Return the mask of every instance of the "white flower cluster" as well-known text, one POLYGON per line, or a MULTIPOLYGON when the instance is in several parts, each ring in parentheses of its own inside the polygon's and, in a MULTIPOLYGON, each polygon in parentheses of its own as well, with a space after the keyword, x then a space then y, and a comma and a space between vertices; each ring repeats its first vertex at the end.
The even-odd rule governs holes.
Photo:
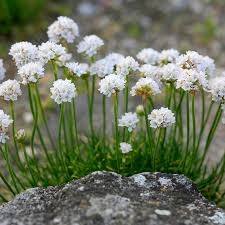
POLYGON ((136 57, 137 57, 137 59, 147 64, 154 65, 156 65, 158 62, 160 57, 160 53, 157 51, 151 48, 147 48, 143 49, 138 53, 136 57))
POLYGON ((116 72, 117 74, 121 76, 126 76, 132 71, 137 71, 139 67, 139 65, 137 61, 132 57, 130 56, 128 56, 121 60, 121 61, 118 65, 117 63, 116 72))
POLYGON ((115 74, 111 74, 107 76, 104 79, 100 80, 99 85, 100 86, 98 90, 104 95, 107 95, 105 96, 109 97, 114 93, 117 91, 122 91, 125 87, 125 79, 122 77, 115 74))
POLYGON ((153 96, 157 94, 161 93, 159 86, 153 79, 147 77, 145 78, 140 78, 136 84, 132 88, 130 92, 131 95, 134 96, 145 96, 143 97, 153 96))
POLYGON ((6 143, 6 140, 10 138, 9 137, 7 133, 8 133, 8 129, 10 125, 11 123, 12 125, 13 120, 11 119, 9 115, 5 114, 3 110, 0 110, 0 143, 4 143, 2 144, 6 143))
POLYGON ((64 102, 71 102, 72 100, 76 95, 76 90, 75 85, 71 82, 72 81, 67 79, 65 80, 59 79, 55 81, 54 80, 53 87, 50 88, 51 96, 52 99, 58 104, 60 104, 64 102))
POLYGON ((44 43, 43 43, 38 47, 39 51, 39 55, 40 59, 39 59, 42 63, 46 63, 50 60, 55 60, 59 59, 59 57, 66 54, 66 49, 60 44, 58 44, 48 41, 44 43))
POLYGON ((79 77, 80 77, 85 74, 89 71, 89 67, 88 64, 84 63, 69 62, 71 63, 66 63, 65 66, 69 71, 71 73, 79 77))
POLYGON ((166 81, 174 82, 175 81, 180 77, 181 77, 184 72, 180 67, 175 64, 171 63, 167 64, 162 67, 161 66, 160 72, 161 76, 161 80, 166 81))
POLYGON ((73 55, 69 53, 65 53, 65 54, 60 55, 57 60, 56 63, 57 65, 61 67, 64 66, 65 66, 66 63, 71 60, 72 56, 73 55))
POLYGON ((125 142, 121 142, 120 145, 120 149, 123 154, 126 154, 132 151, 132 146, 129 144, 125 142))
POLYGON ((175 63, 179 55, 179 52, 177 50, 173 49, 169 49, 161 51, 159 58, 159 64, 162 65, 170 63, 175 63))
POLYGON ((14 61, 15 61, 16 65, 18 68, 30 62, 36 62, 34 61, 38 60, 38 48, 34 45, 29 42, 19 42, 14 44, 13 44, 10 49, 9 54, 10 55, 12 56, 14 61))
POLYGON ((196 91, 200 89, 201 88, 206 89, 208 86, 208 81, 204 72, 199 72, 195 70, 191 69, 187 70, 183 70, 185 71, 178 77, 176 85, 176 88, 181 88, 186 91, 196 91))
POLYGON ((22 79, 22 84, 26 85, 27 84, 31 83, 35 83, 44 76, 44 69, 43 65, 39 62, 33 62, 26 64, 18 69, 18 73, 22 79))
POLYGON ((95 63, 91 65, 90 70, 90 74, 92 75, 96 75, 96 74, 101 78, 105 77, 106 76, 115 72, 115 69, 120 62, 120 61, 124 59, 124 56, 120 54, 116 53, 111 53, 104 58, 96 61, 95 63))
POLYGON ((194 51, 187 51, 186 54, 181 55, 177 58, 176 63, 179 66, 183 69, 193 69, 197 71, 198 72, 202 72, 208 74, 206 75, 212 76, 215 70, 215 65, 214 60, 210 58, 207 56, 203 56, 198 53, 194 51))
POLYGON ((19 81, 13 80, 8 80, 4 82, 0 85, 0 96, 4 98, 4 100, 9 101, 16 101, 18 97, 19 96, 23 93, 21 91, 20 84, 17 82, 19 81))
POLYGON ((56 21, 51 24, 48 28, 47 35, 48 33, 49 40, 53 42, 58 43, 63 40, 65 40, 69 43, 73 43, 76 37, 79 36, 79 29, 77 24, 70 18, 63 16, 59 16, 56 21))
POLYGON ((129 132, 130 132, 134 129, 136 128, 137 124, 139 121, 138 117, 136 113, 128 112, 129 113, 124 113, 126 114, 122 116, 120 120, 119 118, 119 123, 117 124, 121 127, 127 127, 129 132))
POLYGON ((139 70, 144 77, 148 77, 156 80, 160 80, 161 79, 160 72, 160 67, 151 65, 149 64, 146 64, 142 65, 139 69, 139 70))
POLYGON ((0 59, 0 81, 2 81, 5 77, 6 69, 4 68, 3 61, 4 60, 0 59))
POLYGON ((167 108, 162 107, 159 109, 155 109, 150 113, 152 114, 148 115, 148 119, 150 122, 150 127, 155 128, 166 127, 170 126, 175 123, 175 117, 173 112, 167 108))
POLYGON ((102 39, 95 35, 88 35, 90 36, 85 36, 81 42, 77 45, 77 52, 80 53, 84 53, 89 57, 91 57, 95 55, 100 47, 104 45, 104 43, 102 39))
POLYGON ((225 74, 224 76, 216 77, 209 80, 209 90, 208 90, 212 97, 212 100, 216 102, 220 101, 225 102, 225 74))

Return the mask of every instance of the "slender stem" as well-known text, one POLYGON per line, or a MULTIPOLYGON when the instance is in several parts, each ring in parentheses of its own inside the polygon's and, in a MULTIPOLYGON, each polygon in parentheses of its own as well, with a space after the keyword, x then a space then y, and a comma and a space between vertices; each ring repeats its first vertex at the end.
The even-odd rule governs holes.
POLYGON ((67 177, 68 176, 68 172, 66 167, 65 158, 63 153, 63 149, 64 147, 62 143, 62 131, 63 127, 64 113, 64 104, 61 104, 60 107, 60 115, 59 122, 58 137, 59 151, 62 163, 63 168, 66 173, 67 177))
POLYGON ((105 148, 106 138, 106 97, 104 94, 102 97, 102 107, 103 121, 103 148, 105 148))
POLYGON ((56 147, 53 140, 51 133, 48 126, 45 112, 42 104, 41 101, 40 95, 37 84, 35 84, 36 95, 37 97, 38 102, 42 116, 43 121, 44 123, 44 125, 46 129, 48 136, 49 139, 54 150, 55 148, 56 150, 56 147))
POLYGON ((77 127, 77 123, 76 108, 76 103, 74 98, 72 103, 73 105, 73 112, 74 122, 75 134, 76 144, 79 155, 80 159, 81 157, 81 155, 79 143, 78 131, 77 127))
POLYGON ((186 144, 185 155, 183 165, 183 169, 185 168, 187 157, 189 149, 190 133, 189 134, 190 130, 189 132, 190 128, 190 122, 189 107, 189 94, 187 91, 186 98, 186 112, 187 116, 186 121, 187 125, 186 123, 186 133, 187 131, 186 138, 186 144))
MULTIPOLYGON (((129 87, 129 82, 128 75, 126 75, 126 80, 124 94, 125 111, 126 112, 128 112, 128 101, 129 87)), ((122 137, 123 142, 125 141, 126 137, 126 130, 127 129, 123 128, 123 139, 122 137)))
POLYGON ((114 105, 114 117, 115 125, 114 123, 115 127, 115 136, 116 144, 115 146, 116 150, 117 166, 117 170, 120 171, 120 159, 119 144, 119 136, 118 121, 118 98, 117 94, 118 96, 117 92, 113 95, 114 105))
POLYGON ((17 162, 18 165, 21 170, 24 171, 24 167, 21 161, 19 154, 19 150, 16 138, 15 119, 15 111, 14 102, 12 101, 10 101, 11 115, 13 121, 12 126, 13 139, 16 152, 16 157, 18 161, 17 162))
POLYGON ((193 133, 193 150, 195 150, 196 145, 195 147, 196 139, 196 127, 195 112, 195 97, 193 94, 192 99, 192 121, 193 125, 192 123, 193 133))
POLYGON ((58 80, 58 70, 57 66, 53 60, 51 60, 51 64, 54 76, 55 80, 58 80))
POLYGON ((93 75, 92 78, 92 83, 91 96, 90 111, 90 124, 92 136, 94 136, 94 129, 93 122, 94 106, 95 90, 95 75, 93 75))
POLYGON ((203 154, 201 158, 201 160, 199 166, 199 170, 200 170, 204 161, 210 145, 214 135, 217 127, 221 118, 222 112, 221 107, 221 103, 220 103, 217 110, 216 114, 212 123, 212 125, 208 134, 207 138, 206 143, 203 154))

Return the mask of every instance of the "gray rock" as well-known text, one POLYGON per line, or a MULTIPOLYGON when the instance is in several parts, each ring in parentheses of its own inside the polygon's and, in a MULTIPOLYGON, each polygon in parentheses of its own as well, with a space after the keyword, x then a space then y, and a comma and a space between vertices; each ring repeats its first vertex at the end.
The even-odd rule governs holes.
POLYGON ((188 179, 181 175, 170 175, 159 173, 145 173, 139 174, 129 177, 123 177, 115 173, 103 172, 96 172, 79 180, 73 181, 65 185, 54 187, 30 189, 19 195, 15 199, 8 203, 0 206, 0 225, 7 225, 87 225, 140 225, 144 224, 149 225, 202 225, 225 224, 225 214, 223 210, 216 207, 213 203, 209 203, 198 191, 193 183, 188 179))

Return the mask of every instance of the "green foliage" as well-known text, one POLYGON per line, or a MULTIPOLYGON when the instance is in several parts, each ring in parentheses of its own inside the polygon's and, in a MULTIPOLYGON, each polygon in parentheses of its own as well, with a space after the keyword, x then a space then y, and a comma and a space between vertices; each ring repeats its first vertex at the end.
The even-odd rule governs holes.
POLYGON ((1 0, 0 3, 0 12, 1 10, 0 19, 0 24, 1 24, 0 28, 0 32, 8 33, 11 29, 11 26, 19 25, 20 26, 30 23, 33 19, 37 17, 43 8, 45 1, 46 0, 1 0))

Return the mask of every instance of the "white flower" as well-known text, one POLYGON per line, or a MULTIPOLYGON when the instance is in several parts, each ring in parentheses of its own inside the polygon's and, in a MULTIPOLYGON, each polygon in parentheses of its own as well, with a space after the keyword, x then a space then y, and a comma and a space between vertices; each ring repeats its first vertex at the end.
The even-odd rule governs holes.
POLYGON ((16 140, 20 143, 24 141, 26 137, 26 133, 24 129, 19 129, 16 133, 15 138, 16 136, 16 140))
POLYGON ((39 51, 39 55, 41 62, 46 63, 50 60, 55 60, 59 59, 59 57, 66 54, 66 49, 60 44, 58 44, 48 41, 44 43, 43 43, 39 46, 38 47, 39 51))
POLYGON ((155 65, 157 64, 159 60, 160 54, 159 52, 151 48, 146 48, 144 49, 143 49, 138 53, 136 57, 137 57, 137 59, 147 64, 155 65))
POLYGON ((176 63, 179 66, 184 69, 194 69, 198 71, 199 72, 203 72, 210 76, 212 76, 215 70, 215 65, 214 60, 210 58, 207 56, 203 56, 198 53, 194 51, 187 51, 186 54, 181 55, 177 58, 176 63))
POLYGON ((8 80, 4 82, 0 85, 0 96, 4 98, 4 100, 8 101, 12 100, 10 101, 16 101, 19 95, 20 96, 22 94, 20 86, 21 85, 17 82, 19 81, 13 80, 8 80))
POLYGON ((125 58, 122 54, 116 53, 113 52, 113 53, 108 54, 105 58, 108 63, 110 63, 115 66, 121 62, 121 60, 123 60, 125 58))
POLYGON ((69 53, 65 53, 65 54, 60 55, 57 60, 56 63, 57 65, 61 67, 64 66, 65 66, 66 63, 71 60, 72 56, 73 55, 69 53))
POLYGON ((145 64, 143 65, 139 68, 140 73, 141 72, 142 73, 144 77, 148 77, 156 80, 161 80, 161 71, 160 67, 151 65, 149 64, 145 64))
POLYGON ((105 96, 109 97, 114 93, 117 91, 122 91, 125 87, 125 79, 123 77, 113 74, 111 74, 107 76, 99 82, 99 86, 100 86, 98 90, 104 95, 107 95, 105 96))
POLYGON ((177 50, 173 49, 169 49, 161 51, 159 58, 159 63, 163 65, 166 64, 171 63, 175 63, 177 58, 178 58, 179 54, 179 52, 177 50))
POLYGON ((5 77, 5 75, 6 69, 4 68, 3 61, 4 60, 0 59, 0 81, 2 81, 5 77))
POLYGON ((160 78, 164 81, 168 81, 172 82, 177 80, 181 75, 182 77, 182 73, 185 72, 178 66, 175 64, 172 63, 165 65, 163 67, 162 66, 160 72, 162 77, 160 78))
POLYGON ((17 67, 21 67, 21 66, 26 64, 30 62, 34 62, 38 60, 38 50, 36 46, 28 42, 19 42, 14 44, 13 44, 10 49, 9 54, 10 55, 12 56, 15 62, 17 67))
POLYGON ((122 116, 120 120, 119 118, 119 121, 118 126, 123 127, 127 127, 129 132, 130 132, 134 129, 136 128, 137 124, 139 121, 139 120, 136 113, 128 112, 129 113, 124 113, 126 114, 122 116))
POLYGON ((91 57, 95 55, 100 47, 104 45, 104 43, 102 39, 95 35, 88 35, 90 36, 85 36, 81 42, 77 45, 77 52, 80 53, 84 53, 89 57, 91 57))
POLYGON ((125 76, 129 74, 132 71, 137 71, 139 67, 139 66, 138 62, 132 57, 130 56, 125 57, 127 58, 122 59, 120 63, 118 65, 117 63, 116 73, 121 76, 125 76))
POLYGON ((59 16, 56 21, 51 24, 48 28, 47 35, 48 33, 49 40, 53 42, 58 43, 63 40, 65 40, 69 43, 73 43, 76 37, 79 36, 79 29, 77 24, 70 18, 63 16, 59 16))
POLYGON ((5 114, 3 110, 0 110, 0 143, 6 143, 6 140, 9 139, 8 134, 7 136, 9 126, 10 126, 11 123, 12 125, 13 120, 11 119, 9 115, 5 114))
POLYGON ((50 88, 51 95, 52 93, 51 98, 58 104, 60 104, 64 102, 71 102, 72 100, 76 95, 76 90, 75 86, 70 80, 66 79, 66 80, 59 79, 55 81, 54 80, 53 87, 50 88))
POLYGON ((87 73, 89 68, 88 64, 84 63, 79 63, 81 64, 74 62, 69 62, 71 63, 66 63, 65 67, 72 73, 79 77, 83 76, 82 75, 87 73))
POLYGON ((147 77, 148 78, 140 78, 136 84, 132 88, 130 92, 131 95, 134 96, 142 96, 144 97, 153 96, 157 94, 161 93, 161 91, 158 84, 152 79, 147 77))
POLYGON ((183 70, 183 72, 178 78, 176 84, 176 89, 181 88, 186 91, 196 91, 200 89, 201 88, 206 89, 208 86, 208 81, 206 78, 206 74, 202 72, 196 72, 198 71, 191 69, 189 70, 185 69, 187 70, 183 70))
POLYGON ((120 143, 120 149, 123 154, 124 154, 128 153, 132 151, 132 146, 129 144, 125 142, 121 142, 123 143, 120 143))
POLYGON ((91 65, 90 70, 90 74, 92 75, 96 75, 96 74, 101 78, 102 78, 110 74, 114 73, 114 71, 116 67, 120 62, 120 61, 124 59, 124 58, 125 57, 120 54, 116 53, 111 53, 104 58, 97 61, 93 64, 91 65))
POLYGON ((150 127, 154 128, 165 127, 171 126, 171 125, 175 123, 175 117, 173 112, 167 108, 162 107, 159 109, 155 109, 150 113, 152 114, 148 115, 148 119, 150 122, 150 127))
POLYGON ((33 62, 26 64, 18 69, 18 74, 21 76, 22 80, 22 84, 26 85, 27 84, 32 83, 36 83, 40 78, 44 77, 44 70, 43 65, 39 62, 33 62))
POLYGON ((209 90, 208 90, 210 93, 212 97, 212 100, 216 102, 221 101, 225 102, 225 76, 219 76, 221 77, 216 77, 209 80, 209 90))

